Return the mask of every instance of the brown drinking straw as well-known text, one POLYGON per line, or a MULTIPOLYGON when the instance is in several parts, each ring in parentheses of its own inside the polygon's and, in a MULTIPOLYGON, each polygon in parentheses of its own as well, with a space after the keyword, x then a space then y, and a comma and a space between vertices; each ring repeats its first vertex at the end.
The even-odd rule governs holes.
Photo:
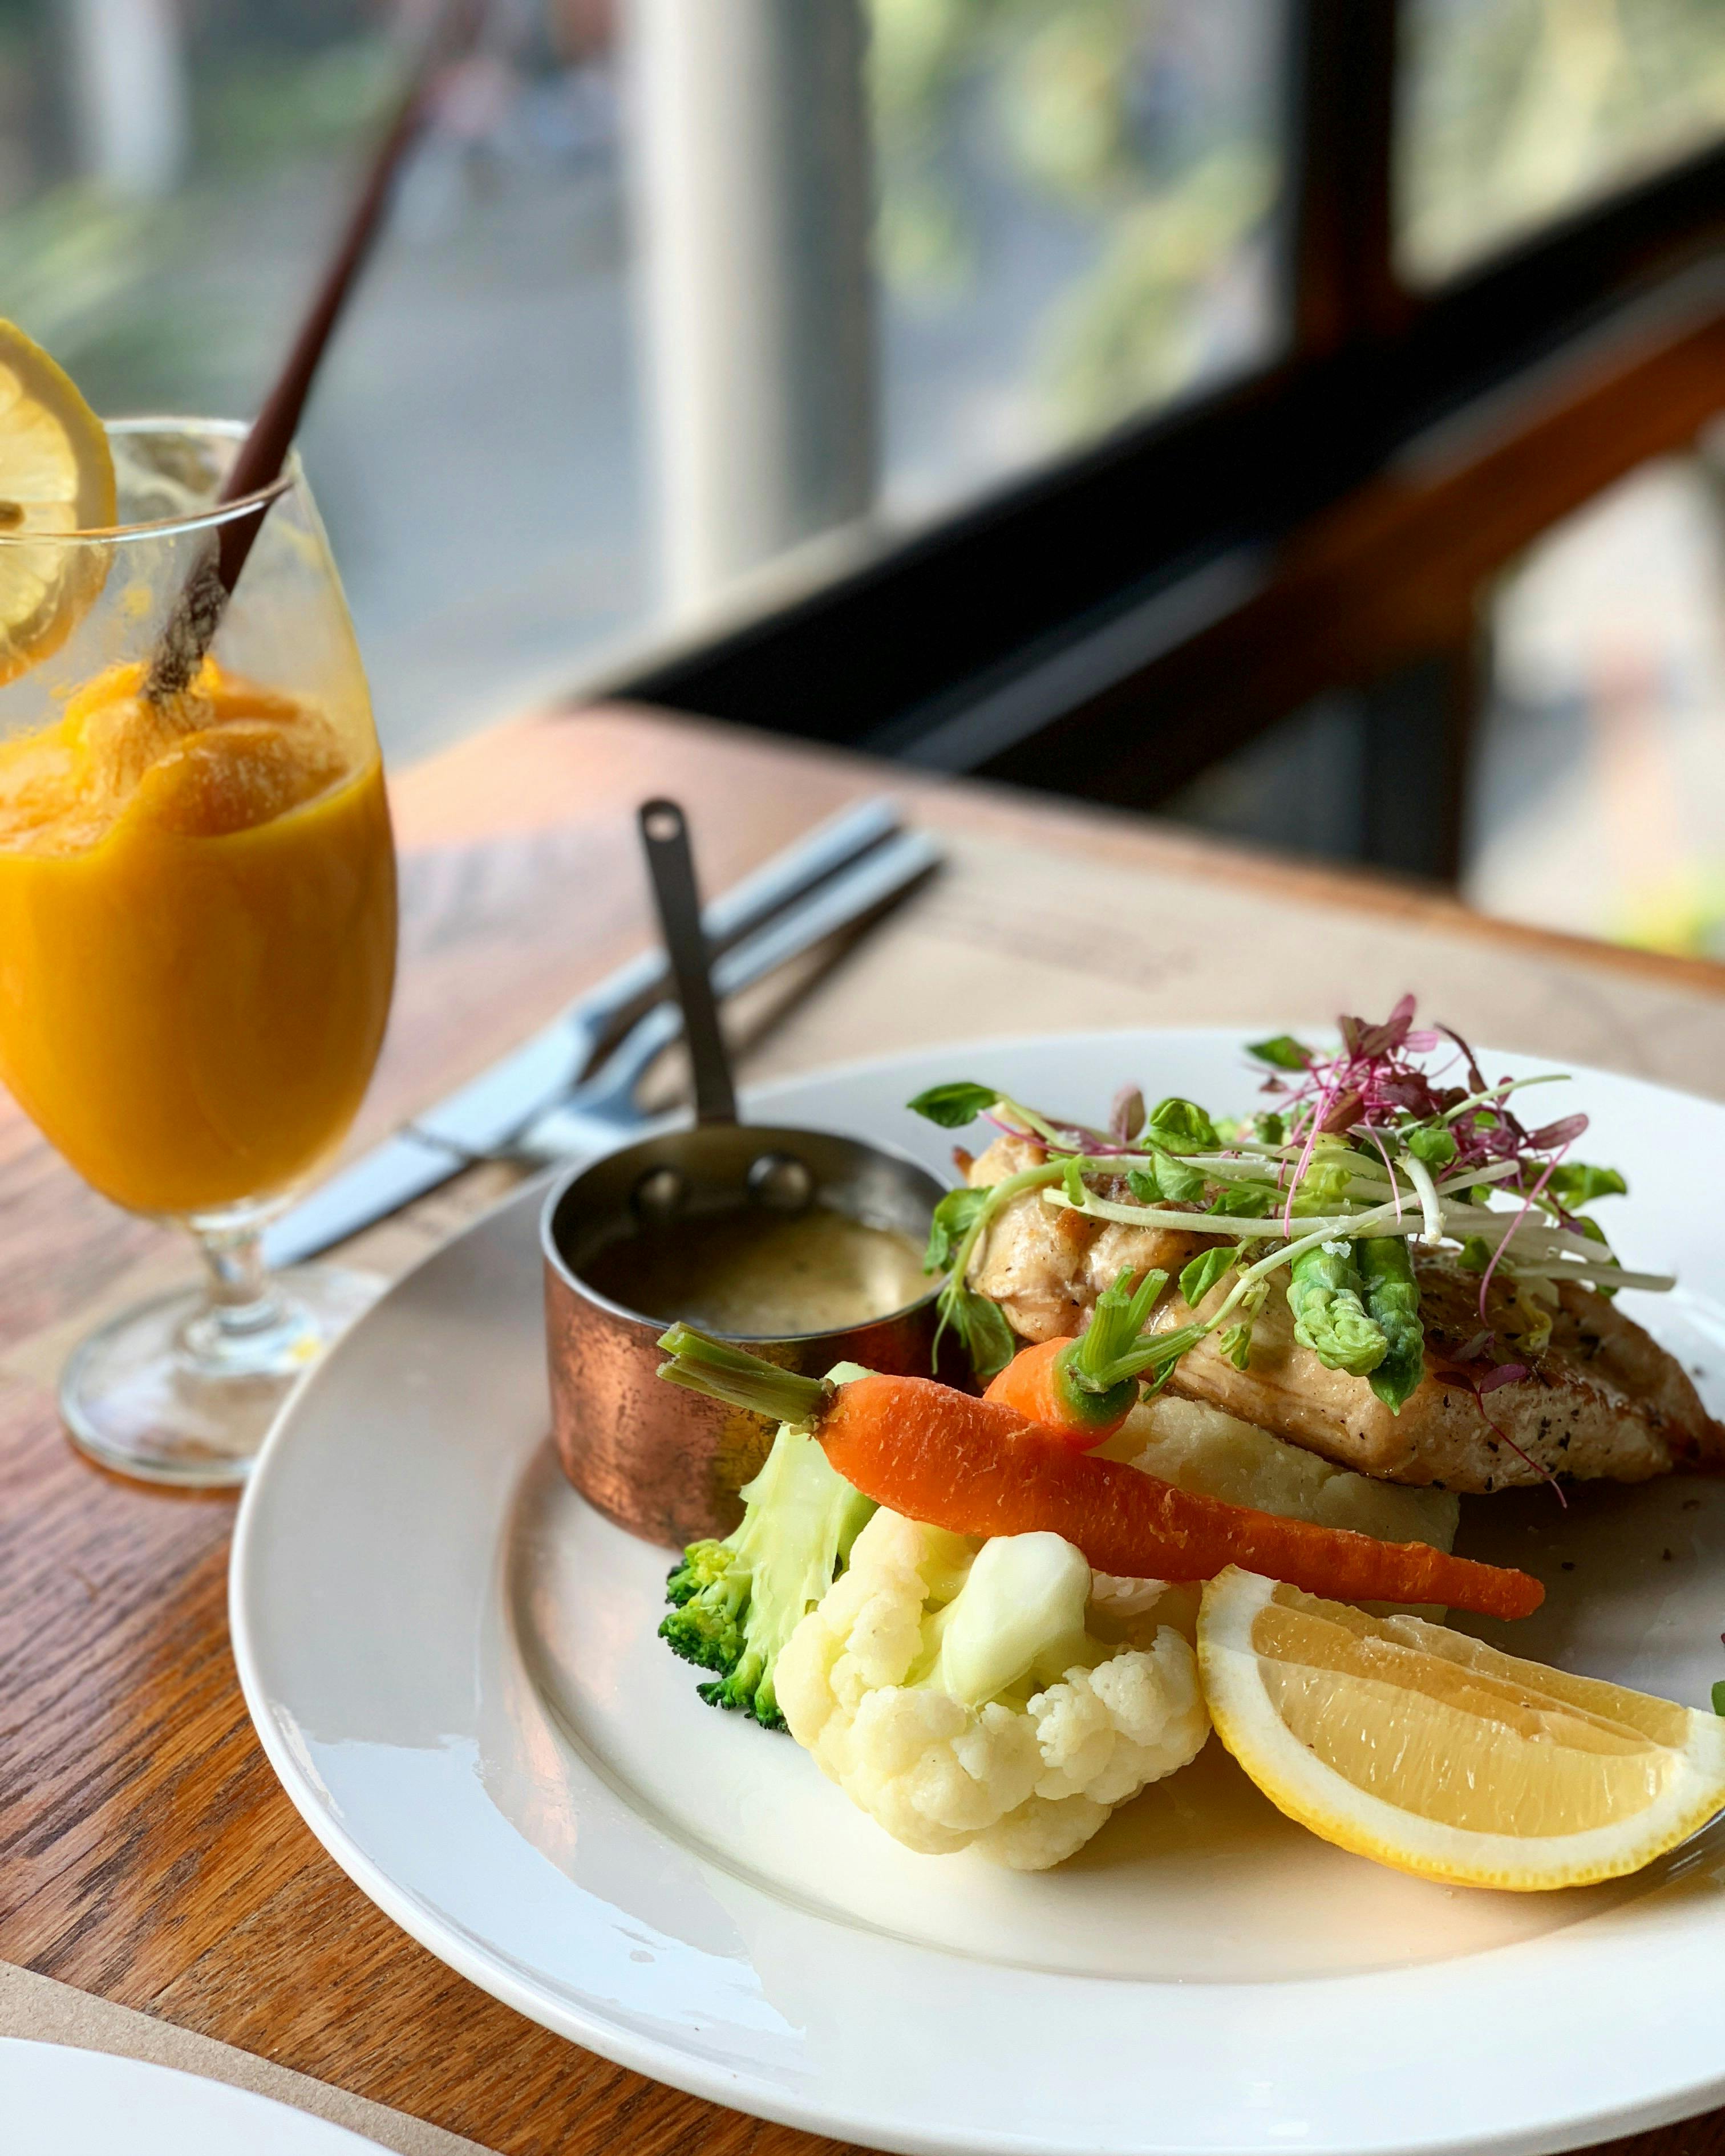
MULTIPOLYGON (((270 485, 281 471, 322 355, 379 230, 398 170, 428 117, 434 79, 442 67, 472 44, 484 16, 484 0, 450 0, 425 42, 394 116, 364 177, 345 227, 283 367, 234 461, 217 500, 221 505, 239 500, 270 485)), ((216 542, 204 550, 177 600, 152 657, 142 693, 154 704, 186 689, 206 654, 267 511, 265 503, 254 513, 222 524, 216 542)))

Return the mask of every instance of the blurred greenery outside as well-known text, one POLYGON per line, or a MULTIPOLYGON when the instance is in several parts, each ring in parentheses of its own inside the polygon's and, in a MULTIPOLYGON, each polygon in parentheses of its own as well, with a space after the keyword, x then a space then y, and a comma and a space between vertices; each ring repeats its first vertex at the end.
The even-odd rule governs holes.
POLYGON ((1034 331, 1033 365, 1050 445, 1083 439, 1170 399, 1211 368, 1213 300, 1249 246, 1266 247, 1282 169, 1276 100, 1283 31, 1279 5, 1227 10, 1235 35, 1255 46, 1244 66, 1214 64, 1194 83, 1187 16, 1150 0, 871 0, 870 84, 877 162, 877 262, 889 285, 932 307, 978 275, 977 244, 956 162, 965 138, 959 116, 980 105, 984 136, 1021 185, 1092 223, 1100 236, 1094 266, 1048 304, 1034 331))
POLYGON ((1397 178, 1398 252, 1404 271, 1416 281, 1435 282, 1579 203, 1670 162, 1725 131, 1725 9, 1719 0, 1402 0, 1403 48, 1397 178))
MULTIPOLYGON (((1170 398, 1212 365, 1205 305, 1265 223, 1276 197, 1279 146, 1253 88, 1272 72, 1253 54, 1238 96, 1226 63, 1176 87, 1184 107, 1165 114, 1144 110, 1170 39, 1202 8, 1158 0, 871 0, 871 90, 876 123, 879 265, 889 286, 926 314, 955 307, 981 275, 973 168, 979 162, 1093 233, 1094 265, 1048 300, 1034 330, 1031 373, 1043 448, 1051 451, 1170 398)), ((387 106, 399 60, 382 30, 358 28, 354 5, 229 5, 193 10, 189 49, 194 140, 187 182, 166 199, 125 201, 78 179, 32 178, 17 148, 28 82, 53 74, 55 31, 47 0, 0 0, 0 125, 12 138, 0 170, 0 269, 8 309, 65 362, 104 409, 231 404, 244 374, 236 351, 260 343, 201 280, 185 275, 244 194, 260 193, 333 156, 345 161, 387 106)), ((1224 9, 1247 39, 1280 40, 1280 0, 1224 9)))
MULTIPOLYGON (((911 307, 938 314, 985 274, 968 167, 993 160, 1015 187, 1070 214, 1093 234, 1090 265, 1045 299, 1029 338, 1030 380, 1044 449, 1051 452, 1163 403, 1243 352, 1215 352, 1215 298, 1248 250, 1269 249, 1281 174, 1277 116, 1283 28, 1276 0, 1219 9, 1246 59, 1191 65, 1195 6, 1168 0, 869 0, 879 207, 876 256, 885 283, 911 307)), ((49 0, 0 0, 0 275, 8 311, 57 352, 105 408, 232 403, 239 378, 232 348, 252 341, 207 290, 190 305, 175 269, 196 257, 237 196, 270 188, 290 168, 345 157, 386 107, 399 63, 375 14, 348 0, 203 0, 188 18, 194 145, 187 182, 165 200, 126 201, 55 173, 35 84, 53 76, 63 34, 49 0)), ((1719 0, 1407 0, 1399 192, 1402 254, 1414 274, 1436 277, 1586 193, 1725 127, 1725 44, 1719 0)), ((525 64, 556 65, 542 39, 525 64)))
POLYGON ((13 137, 0 176, 0 285, 8 312, 57 354, 100 410, 224 408, 232 400, 234 339, 249 344, 243 325, 208 304, 188 307, 173 272, 197 259, 235 190, 266 189, 286 167, 333 153, 346 157, 356 135, 382 116, 398 77, 399 58, 383 33, 352 34, 350 7, 272 8, 270 36, 254 41, 236 34, 237 23, 193 39, 193 142, 187 183, 165 198, 126 197, 90 180, 54 177, 58 158, 43 139, 49 124, 39 103, 29 145, 47 170, 36 184, 15 146, 30 82, 48 83, 61 63, 59 28, 42 0, 0 0, 0 121, 13 137))
MULTIPOLYGON (((405 180, 391 237, 336 344, 307 420, 305 449, 360 627, 387 747, 416 753, 651 635, 657 607, 630 254, 626 121, 608 0, 527 0, 496 8, 483 62, 471 63, 405 180), (473 506, 470 536, 437 530, 437 502, 453 493, 473 506), (426 467, 446 459, 443 498, 426 467)), ((882 531, 910 527, 1100 432, 1261 357, 1275 336, 1271 225, 1278 184, 1281 0, 868 0, 881 280, 882 531)), ((178 0, 191 134, 180 178, 165 193, 126 196, 80 177, 70 77, 77 0, 0 0, 0 305, 57 354, 100 410, 247 411, 262 393, 337 213, 341 188, 388 106, 402 59, 389 28, 417 0, 178 0)))

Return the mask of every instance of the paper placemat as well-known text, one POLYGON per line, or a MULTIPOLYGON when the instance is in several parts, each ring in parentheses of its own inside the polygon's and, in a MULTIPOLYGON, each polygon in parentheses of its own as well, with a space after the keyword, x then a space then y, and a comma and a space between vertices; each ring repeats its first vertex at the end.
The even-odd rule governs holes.
POLYGON ((292 2107, 353 2132, 403 2156, 490 2156, 477 2143, 209 2038, 8 1964, 0 1963, 0 2036, 28 2039, 122 2056, 223 2082, 292 2107))

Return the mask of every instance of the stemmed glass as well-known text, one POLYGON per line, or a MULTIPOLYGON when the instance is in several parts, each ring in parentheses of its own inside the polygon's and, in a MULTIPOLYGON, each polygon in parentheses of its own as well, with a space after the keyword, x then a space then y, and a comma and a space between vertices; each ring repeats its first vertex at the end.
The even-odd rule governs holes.
POLYGON ((103 1465, 154 1481, 200 1486, 242 1480, 288 1387, 376 1291, 367 1278, 321 1266, 265 1272, 260 1231, 336 1148, 359 1106, 382 1043, 393 986, 396 935, 395 857, 365 676, 329 544, 296 459, 260 495, 214 506, 244 429, 218 421, 138 420, 110 424, 121 521, 102 532, 0 534, 0 547, 35 549, 13 568, 41 575, 59 611, 0 690, 0 1075, 49 1140, 96 1189, 126 1209, 182 1223, 204 1256, 204 1283, 124 1312, 76 1348, 62 1375, 60 1405, 74 1440, 103 1465), (151 693, 150 667, 193 572, 209 562, 224 525, 259 518, 258 534, 203 668, 183 690, 151 693))

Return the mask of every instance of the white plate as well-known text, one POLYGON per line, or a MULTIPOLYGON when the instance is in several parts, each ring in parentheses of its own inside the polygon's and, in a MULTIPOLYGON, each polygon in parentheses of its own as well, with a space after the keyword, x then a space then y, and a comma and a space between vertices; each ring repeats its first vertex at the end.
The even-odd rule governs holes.
MULTIPOLYGON (((432 1259, 373 1310, 294 1400, 254 1473, 235 1536, 231 1609, 236 1659, 260 1738, 295 1804, 341 1866, 402 1926, 459 1972, 552 2029, 662 2081, 761 2115, 897 2150, 1064 2152, 1553 2150, 1688 2114, 1725 2099, 1725 1846, 1716 1830, 1629 1885, 1526 1898, 1441 1889, 1335 1851, 1281 1819, 1212 1743, 1199 1763, 1125 1810, 1072 1864, 1039 1877, 902 1851, 851 1806, 790 1743, 701 1704, 691 1673, 654 1639, 668 1556, 608 1527, 563 1484, 547 1445, 536 1194, 526 1192, 432 1259)), ((1724 1668, 1725 1485, 1671 1479, 1634 1491, 1538 1491, 1471 1502, 1461 1547, 1532 1566, 1553 1589, 1544 1611, 1513 1630, 1520 1650, 1699 1705, 1724 1668)), ((1076 1036, 918 1054, 774 1087, 751 1104, 770 1119, 859 1132, 946 1164, 950 1141, 901 1105, 935 1080, 975 1076, 1060 1111, 1100 1120, 1122 1079, 1235 1110, 1253 1086, 1233 1031, 1076 1036)), ((1681 1296, 1633 1300, 1725 1407, 1725 1252, 1707 1202, 1725 1178, 1725 1108, 1623 1078, 1589 1073, 1573 1095, 1595 1118, 1585 1156, 1622 1166, 1635 1191, 1619 1215, 1625 1261, 1680 1270, 1681 1296)))
POLYGON ((0 2038, 0 2111, 4 2116, 3 2144, 9 2156, 362 2156, 380 2145, 299 2110, 249 2092, 152 2063, 53 2043, 0 2038))

